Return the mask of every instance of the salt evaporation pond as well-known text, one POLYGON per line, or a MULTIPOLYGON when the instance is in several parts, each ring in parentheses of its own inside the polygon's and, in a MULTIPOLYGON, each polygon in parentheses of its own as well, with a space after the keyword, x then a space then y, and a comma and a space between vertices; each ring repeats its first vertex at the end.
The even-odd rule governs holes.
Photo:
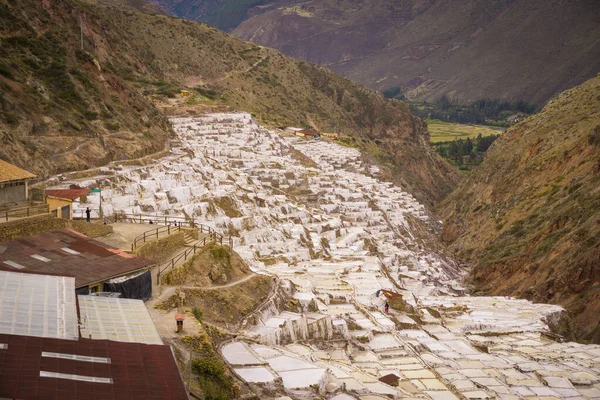
POLYGON ((485 398, 516 399, 600 399, 600 346, 556 341, 547 321, 561 317, 561 307, 501 297, 467 297, 461 285, 464 274, 452 260, 437 253, 434 238, 422 236, 434 227, 427 209, 403 189, 379 179, 379 168, 365 164, 358 150, 322 140, 309 140, 279 134, 260 127, 247 113, 223 113, 191 118, 173 118, 172 123, 180 143, 170 155, 149 166, 118 168, 102 178, 77 181, 81 185, 101 184, 104 215, 118 212, 191 217, 224 233, 235 232, 235 249, 255 271, 274 275, 296 287, 295 299, 303 306, 304 312, 282 312, 273 306, 264 308, 255 325, 246 327, 235 342, 223 346, 222 353, 239 377, 251 383, 282 385, 291 397, 312 399, 317 390, 330 399, 426 398, 430 399, 485 398), (383 298, 375 295, 381 288, 397 292, 415 312, 382 313, 383 298), (242 216, 230 216, 214 204, 220 198, 229 198, 242 216), (381 382, 379 378, 392 374, 397 378, 397 387, 381 382))

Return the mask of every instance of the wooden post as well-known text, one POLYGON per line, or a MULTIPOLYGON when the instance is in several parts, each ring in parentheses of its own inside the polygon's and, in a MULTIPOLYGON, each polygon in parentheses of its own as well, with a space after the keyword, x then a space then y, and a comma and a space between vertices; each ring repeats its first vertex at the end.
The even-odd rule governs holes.
POLYGON ((27 211, 27 217, 31 216, 30 215, 30 209, 28 206, 27 211))
POLYGON ((158 241, 159 235, 159 230, 157 227, 156 231, 156 235, 158 241))
POLYGON ((170 235, 170 225, 166 226, 168 227, 168 235, 170 235))
POLYGON ((132 254, 134 251, 134 244, 136 243, 132 243, 132 254))

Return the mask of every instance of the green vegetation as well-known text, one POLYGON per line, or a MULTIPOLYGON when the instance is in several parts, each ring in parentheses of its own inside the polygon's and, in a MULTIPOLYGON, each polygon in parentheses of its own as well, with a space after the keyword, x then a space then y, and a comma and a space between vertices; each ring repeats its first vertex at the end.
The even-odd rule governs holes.
POLYGON ((528 104, 527 102, 519 101, 513 103, 496 99, 480 99, 466 105, 459 104, 458 102, 450 100, 445 94, 438 101, 431 103, 411 103, 411 111, 415 114, 423 118, 440 120, 446 122, 471 123, 507 127, 521 119, 526 115, 533 114, 536 110, 536 106, 528 104), (522 117, 516 117, 513 121, 509 121, 509 117, 513 116, 516 114, 522 117))
POLYGON ((404 100, 405 100, 405 97, 400 87, 399 86, 395 86, 385 90, 382 92, 385 98, 391 99, 404 100))
POLYGON ((227 260, 228 263, 230 263, 231 257, 231 253, 224 247, 217 246, 213 246, 210 250, 214 258, 219 259, 223 259, 227 260))
MULTIPOLYGON (((60 103, 64 106, 72 107, 81 111, 87 106, 77 91, 69 73, 66 59, 67 53, 59 38, 50 33, 37 37, 32 35, 21 35, 8 37, 3 40, 0 46, 0 58, 18 66, 20 74, 30 74, 37 78, 51 90, 55 101, 60 103)), ((2 74, 13 79, 17 79, 16 75, 10 71, 7 66, 2 74)))
POLYGON ((193 307, 192 312, 193 313, 195 318, 196 318, 198 322, 202 322, 202 318, 203 314, 201 310, 197 307, 193 307))
POLYGON ((206 97, 208 99, 212 100, 216 100, 221 94, 219 91, 205 88, 201 87, 197 87, 193 89, 202 96, 206 97))
POLYGON ((221 360, 215 357, 205 358, 194 359, 192 363, 193 372, 198 375, 198 382, 204 394, 204 398, 207 400, 227 400, 233 398, 233 394, 231 378, 227 374, 227 369, 221 360))
POLYGON ((473 139, 480 135, 487 136, 501 134, 504 129, 502 128, 479 125, 471 125, 447 122, 430 119, 426 120, 430 134, 430 143, 448 142, 458 139, 464 139, 469 138, 473 139))
POLYGON ((444 158, 453 165, 457 167, 462 171, 468 171, 483 161, 483 155, 495 140, 500 137, 501 129, 481 126, 464 125, 428 120, 427 122, 430 130, 432 146, 438 155, 444 158), (491 133, 485 136, 481 132, 491 133))

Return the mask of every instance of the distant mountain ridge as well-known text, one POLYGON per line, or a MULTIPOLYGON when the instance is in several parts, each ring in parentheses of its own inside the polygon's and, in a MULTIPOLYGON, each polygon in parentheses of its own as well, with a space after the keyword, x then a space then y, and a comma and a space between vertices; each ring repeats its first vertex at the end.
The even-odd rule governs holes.
POLYGON ((327 66, 335 72, 376 90, 383 90, 398 86, 413 100, 434 100, 445 94, 464 103, 481 98, 498 98, 511 101, 523 100, 540 106, 553 95, 593 77, 600 69, 600 14, 596 0, 567 1, 563 0, 405 0, 392 2, 384 0, 245 0, 153 0, 168 12, 185 18, 206 22, 226 30, 243 39, 274 48, 297 58, 327 66))
POLYGON ((382 95, 335 75, 327 69, 287 57, 276 51, 242 41, 206 25, 168 16, 141 0, 0 0, 0 158, 35 172, 39 176, 100 166, 112 161, 138 157, 163 150, 171 135, 170 126, 165 115, 175 111, 171 102, 183 88, 191 92, 185 113, 225 109, 247 111, 269 127, 291 125, 316 128, 323 132, 338 132, 349 138, 349 144, 364 150, 366 155, 383 163, 388 177, 409 190, 424 202, 432 204, 450 192, 457 181, 457 174, 429 148, 429 134, 423 121, 413 115, 404 103, 384 99, 382 95))

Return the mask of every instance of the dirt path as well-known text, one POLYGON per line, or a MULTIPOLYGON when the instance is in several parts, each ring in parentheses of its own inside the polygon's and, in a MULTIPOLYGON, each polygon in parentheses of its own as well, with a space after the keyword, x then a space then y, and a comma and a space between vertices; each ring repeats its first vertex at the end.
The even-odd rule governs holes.
MULTIPOLYGON (((188 289, 213 290, 231 287, 241 284, 259 275, 253 273, 243 278, 224 285, 207 287, 189 286, 161 286, 161 291, 159 295, 146 302, 146 306, 151 317, 162 339, 178 339, 182 334, 175 333, 176 326, 175 315, 179 312, 176 308, 167 312, 155 308, 156 305, 172 296, 176 294, 177 289, 188 289)), ((198 335, 200 331, 200 326, 194 318, 185 318, 183 335, 198 335)), ((272 293, 266 301, 270 300, 273 295, 272 293)), ((263 307, 264 303, 258 307, 263 307)))
POLYGON ((208 286, 179 286, 179 288, 186 289, 209 290, 214 290, 232 287, 243 283, 259 275, 260 274, 255 274, 253 273, 243 278, 236 280, 224 285, 208 286))
POLYGON ((269 56, 263 56, 262 58, 253 64, 248 68, 244 70, 234 71, 229 72, 222 77, 217 79, 213 81, 213 83, 217 83, 229 78, 230 77, 235 74, 247 73, 251 71, 266 59, 269 56))
MULTIPOLYGON (((81 149, 81 147, 99 139, 98 137, 94 137, 86 140, 82 142, 74 148, 60 153, 55 154, 51 156, 50 155, 50 159, 54 159, 61 156, 77 152, 81 149)), ((120 132, 113 132, 101 136, 104 138, 114 136, 122 133, 120 132)))
POLYGON ((155 305, 167 299, 176 293, 176 289, 201 290, 215 290, 220 289, 227 288, 239 285, 259 275, 259 274, 251 273, 253 274, 248 275, 243 278, 236 280, 224 285, 212 286, 170 286, 162 285, 160 293, 157 297, 154 297, 147 302, 146 303, 147 308, 154 308, 155 305))

